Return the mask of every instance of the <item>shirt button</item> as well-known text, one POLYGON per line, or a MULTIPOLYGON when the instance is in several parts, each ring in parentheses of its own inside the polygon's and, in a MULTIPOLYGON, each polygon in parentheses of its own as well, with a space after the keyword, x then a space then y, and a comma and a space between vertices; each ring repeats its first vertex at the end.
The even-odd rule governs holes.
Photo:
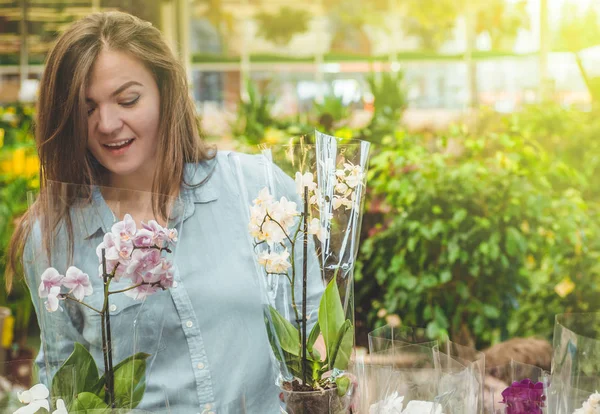
POLYGON ((175 287, 179 286, 177 285, 179 284, 175 281, 174 281, 172 286, 175 287))
POLYGON ((109 308, 109 309, 111 312, 115 312, 117 310, 117 306, 114 304, 112 304, 109 308))
POLYGON ((197 368, 202 370, 202 368, 203 370, 205 366, 204 364, 200 362, 200 363, 197 364, 197 368))
POLYGON ((187 321, 186 324, 187 327, 190 328, 193 326, 193 322, 191 321, 187 321))

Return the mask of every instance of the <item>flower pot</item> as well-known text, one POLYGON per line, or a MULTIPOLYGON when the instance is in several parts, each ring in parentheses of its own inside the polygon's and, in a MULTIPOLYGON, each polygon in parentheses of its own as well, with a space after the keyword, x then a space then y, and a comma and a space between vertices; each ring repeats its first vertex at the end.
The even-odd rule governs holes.
POLYGON ((282 390, 285 404, 285 412, 288 414, 345 414, 350 413, 351 402, 353 393, 349 390, 344 396, 339 396, 336 388, 332 389, 308 392, 302 391, 294 391, 282 390))

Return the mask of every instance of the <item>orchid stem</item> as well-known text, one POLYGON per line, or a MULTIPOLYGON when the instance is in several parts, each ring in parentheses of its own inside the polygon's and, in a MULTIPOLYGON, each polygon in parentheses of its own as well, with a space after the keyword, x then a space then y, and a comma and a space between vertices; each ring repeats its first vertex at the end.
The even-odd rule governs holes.
POLYGON ((66 294, 65 296, 64 294, 64 299, 73 301, 82 305, 101 315, 102 315, 102 311, 99 310, 81 301, 70 295, 66 294))
POLYGON ((105 402, 109 407, 114 408, 115 403, 114 396, 113 371, 112 360, 112 350, 110 326, 110 315, 108 311, 109 301, 108 291, 109 285, 108 275, 106 269, 106 264, 105 249, 103 248, 101 252, 102 256, 102 264, 104 287, 104 298, 103 309, 101 313, 102 319, 102 335, 103 353, 105 369, 105 376, 106 380, 105 387, 105 402))
POLYGON ((302 345, 302 368, 303 384, 307 383, 306 373, 307 367, 307 320, 306 316, 307 310, 307 265, 308 243, 308 187, 304 186, 304 204, 303 227, 303 280, 302 303, 302 338, 303 336, 302 345))

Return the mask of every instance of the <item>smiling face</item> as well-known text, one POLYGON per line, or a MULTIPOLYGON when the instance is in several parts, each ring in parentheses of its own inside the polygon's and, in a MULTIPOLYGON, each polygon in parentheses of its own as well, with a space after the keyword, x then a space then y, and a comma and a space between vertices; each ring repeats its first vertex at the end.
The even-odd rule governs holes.
POLYGON ((88 148, 97 161, 109 171, 109 182, 113 185, 143 190, 151 183, 156 165, 160 108, 160 95, 155 79, 142 62, 127 53, 104 49, 98 56, 94 64, 86 92, 86 99, 88 107, 88 148))

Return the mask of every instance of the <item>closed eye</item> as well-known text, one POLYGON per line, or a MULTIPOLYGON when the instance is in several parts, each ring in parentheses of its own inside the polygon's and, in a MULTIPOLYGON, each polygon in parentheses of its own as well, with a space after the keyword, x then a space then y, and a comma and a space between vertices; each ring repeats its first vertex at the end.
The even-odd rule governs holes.
POLYGON ((133 106, 139 101, 140 97, 141 96, 138 96, 134 99, 126 102, 122 102, 120 105, 125 107, 129 107, 133 106))

